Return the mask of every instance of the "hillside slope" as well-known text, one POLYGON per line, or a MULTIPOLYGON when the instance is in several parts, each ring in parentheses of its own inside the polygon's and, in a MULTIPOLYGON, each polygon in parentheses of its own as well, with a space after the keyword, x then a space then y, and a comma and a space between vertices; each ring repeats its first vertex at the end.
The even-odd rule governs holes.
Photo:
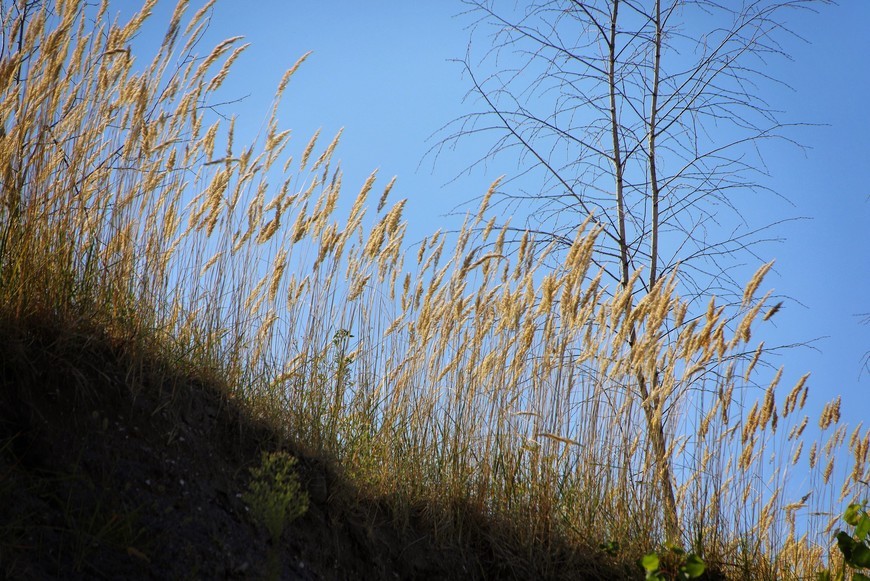
POLYGON ((484 523, 466 533, 464 547, 437 546, 432 540, 435 506, 408 510, 416 522, 398 522, 387 499, 371 500, 349 486, 329 461, 308 457, 280 439, 279 434, 235 404, 215 374, 182 372, 183 366, 148 355, 148 347, 129 339, 119 340, 101 329, 50 321, 5 321, 0 327, 0 514, 0 576, 12 579, 126 579, 135 578, 176 579, 261 578, 270 576, 269 561, 279 563, 281 579, 619 578, 624 574, 588 563, 580 570, 575 555, 572 566, 560 571, 535 571, 534 556, 495 554, 495 546, 504 547, 504 523, 497 543, 486 542, 496 523, 484 523), (285 448, 301 458, 297 468, 304 493, 311 499, 307 513, 288 525, 276 552, 264 527, 254 521, 243 498, 261 451, 285 448))

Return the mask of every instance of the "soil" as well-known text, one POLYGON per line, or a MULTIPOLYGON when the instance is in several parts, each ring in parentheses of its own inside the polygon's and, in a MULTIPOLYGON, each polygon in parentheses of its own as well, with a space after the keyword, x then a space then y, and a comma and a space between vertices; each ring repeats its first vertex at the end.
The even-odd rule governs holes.
POLYGON ((149 349, 116 339, 100 329, 65 324, 15 320, 0 322, 0 575, 10 579, 346 579, 623 579, 625 569, 611 569, 562 549, 542 560, 512 553, 498 535, 508 523, 485 521, 454 543, 434 540, 433 507, 421 506, 397 513, 389 499, 367 497, 343 477, 339 466, 327 459, 310 456, 253 418, 216 376, 181 372, 182 365, 143 355, 149 349), (285 450, 298 458, 297 473, 310 501, 308 511, 285 528, 281 542, 274 545, 266 528, 253 517, 242 496, 263 450, 285 450), (565 568, 552 568, 563 552, 565 568))

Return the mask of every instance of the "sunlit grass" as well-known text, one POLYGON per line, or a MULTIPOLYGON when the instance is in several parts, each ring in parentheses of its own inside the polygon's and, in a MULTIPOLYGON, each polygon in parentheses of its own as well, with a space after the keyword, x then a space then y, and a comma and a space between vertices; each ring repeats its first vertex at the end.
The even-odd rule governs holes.
MULTIPOLYGON (((537 548, 556 538, 593 551, 600 543, 619 542, 620 558, 633 559, 662 543, 665 535, 650 417, 663 424, 685 543, 734 578, 786 578, 809 575, 827 564, 832 529, 843 501, 854 499, 867 475, 870 432, 839 423, 840 398, 832 399, 816 421, 803 413, 810 384, 803 377, 796 386, 755 386, 761 346, 753 344, 751 332, 771 306, 762 292, 766 264, 748 284, 742 305, 727 309, 711 297, 706 313, 692 319, 672 276, 639 300, 631 289, 606 289, 591 260, 596 232, 584 225, 558 267, 526 237, 512 245, 489 217, 486 199, 456 234, 435 233, 414 247, 405 242, 404 200, 388 205, 393 181, 378 190, 374 173, 341 213, 342 174, 332 161, 339 137, 325 144, 315 136, 295 147, 276 119, 277 104, 304 56, 281 79, 265 132, 252 145, 235 143, 233 121, 222 120, 207 107, 243 48, 239 39, 227 40, 204 57, 195 57, 205 9, 185 24, 181 2, 153 63, 138 63, 129 46, 152 2, 127 25, 111 25, 105 1, 98 11, 69 1, 30 16, 21 51, 9 33, 0 71, 0 119, 7 120, 0 143, 0 305, 7 320, 87 321, 179 361, 219 373, 236 397, 311 453, 335 457, 361 488, 405 506, 428 501, 443 521, 441 535, 461 535, 467 507, 516 523, 510 541, 537 548), (789 477, 796 472, 813 483, 811 499, 790 498, 789 477), (825 441, 807 441, 805 427, 817 421, 825 441), (657 388, 642 398, 638 377, 657 388), (851 457, 853 465, 837 472, 834 465, 851 457)), ((10 12, 4 30, 19 26, 10 12)))

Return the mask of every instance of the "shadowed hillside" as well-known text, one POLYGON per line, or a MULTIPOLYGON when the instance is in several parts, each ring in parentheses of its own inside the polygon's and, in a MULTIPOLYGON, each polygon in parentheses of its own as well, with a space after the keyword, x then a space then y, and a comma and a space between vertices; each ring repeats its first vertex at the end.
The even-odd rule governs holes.
POLYGON ((353 488, 331 462, 296 449, 231 398, 217 371, 164 358, 140 338, 117 335, 83 321, 60 321, 41 314, 18 320, 5 317, 0 324, 0 517, 0 572, 7 579, 178 579, 265 578, 278 572, 281 579, 394 579, 578 578, 567 570, 585 571, 579 578, 607 579, 617 574, 602 561, 592 562, 566 548, 540 547, 561 554, 566 571, 547 571, 532 555, 515 554, 505 542, 510 525, 470 515, 456 543, 434 541, 436 528, 445 526, 437 507, 423 504, 396 512, 388 499, 374 499, 353 488), (285 450, 301 459, 294 470, 309 501, 306 513, 286 525, 280 543, 274 543, 264 524, 251 514, 244 499, 263 451, 285 450))

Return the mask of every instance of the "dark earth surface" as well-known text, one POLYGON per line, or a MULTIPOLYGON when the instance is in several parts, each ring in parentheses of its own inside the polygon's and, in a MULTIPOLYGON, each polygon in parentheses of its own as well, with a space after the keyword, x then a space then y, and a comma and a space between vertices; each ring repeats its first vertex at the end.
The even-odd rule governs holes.
POLYGON ((461 534, 456 543, 436 542, 437 511, 427 505, 395 512, 389 499, 368 498, 343 479, 339 467, 324 459, 307 456, 235 404, 218 378, 179 372, 184 366, 143 355, 149 348, 113 338, 99 329, 35 322, 0 322, 0 577, 19 579, 258 579, 276 576, 283 579, 617 579, 626 577, 626 570, 609 569, 600 562, 586 562, 566 549, 563 566, 558 566, 561 550, 551 546, 545 567, 532 556, 519 555, 503 543, 506 524, 484 520, 461 534), (243 498, 261 451, 284 449, 298 458, 296 470, 310 503, 306 513, 287 525, 279 544, 273 546, 269 533, 253 517, 243 498))

